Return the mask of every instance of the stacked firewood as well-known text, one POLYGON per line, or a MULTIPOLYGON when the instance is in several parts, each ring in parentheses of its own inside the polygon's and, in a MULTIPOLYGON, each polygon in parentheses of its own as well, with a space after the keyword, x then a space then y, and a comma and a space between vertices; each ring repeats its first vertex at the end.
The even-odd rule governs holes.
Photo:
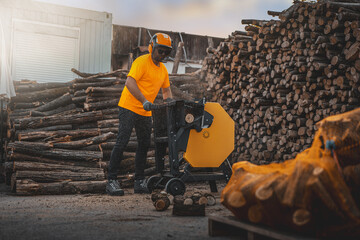
MULTIPOLYGON (((11 175, 11 184, 16 193, 25 195, 38 194, 57 194, 95 192, 101 192, 105 190, 107 167, 111 152, 116 140, 116 135, 118 131, 118 101, 125 83, 127 71, 119 70, 108 73, 90 74, 82 73, 74 69, 72 70, 81 77, 67 83, 39 83, 28 81, 15 82, 17 96, 12 98, 8 106, 8 137, 6 172, 11 175)), ((190 99, 204 97, 200 93, 198 74, 175 74, 170 76, 175 99, 190 99)), ((133 179, 135 150, 137 145, 135 131, 124 153, 124 159, 121 163, 119 178, 123 180, 125 187, 131 185, 133 179)), ((154 150, 150 149, 148 154, 146 174, 154 174, 154 150)))
POLYGON ((305 2, 296 1, 290 8, 281 12, 268 11, 269 15, 278 16, 280 20, 243 20, 242 24, 247 24, 244 31, 236 31, 216 48, 209 48, 207 57, 204 62, 204 74, 208 83, 208 88, 212 93, 212 101, 220 102, 236 123, 236 151, 235 156, 240 160, 248 160, 254 163, 261 164, 273 161, 277 162, 293 158, 300 152, 310 146, 315 133, 316 127, 315 123, 327 116, 344 112, 359 107, 360 85, 359 77, 360 73, 360 59, 359 55, 360 43, 360 1, 349 0, 348 2, 329 1, 305 2))
MULTIPOLYGON (((97 122, 103 119, 104 114, 101 110, 84 112, 84 100, 79 99, 82 90, 88 87, 84 84, 78 84, 74 79, 74 82, 64 83, 45 83, 23 82, 16 83, 17 96, 12 98, 8 106, 9 117, 8 122, 8 139, 12 140, 8 143, 7 167, 12 169, 11 185, 17 194, 59 194, 85 192, 103 192, 105 187, 105 174, 102 168, 103 154, 98 145, 115 136, 113 132, 101 133, 97 127, 97 122)), ((109 85, 118 84, 118 81, 110 80, 102 80, 101 83, 109 85)))
POLYGON ((216 200, 214 196, 209 193, 205 193, 196 192, 192 193, 185 193, 184 195, 180 195, 174 196, 173 203, 173 210, 172 214, 174 215, 181 216, 205 216, 205 206, 212 206, 216 204, 216 200))

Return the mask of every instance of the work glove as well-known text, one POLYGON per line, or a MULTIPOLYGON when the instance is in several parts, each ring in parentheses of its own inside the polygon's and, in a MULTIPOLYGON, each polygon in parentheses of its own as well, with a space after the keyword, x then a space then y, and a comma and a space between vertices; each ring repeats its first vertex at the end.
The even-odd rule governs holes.
POLYGON ((166 101, 164 102, 168 103, 174 101, 176 101, 172 98, 168 98, 164 100, 166 101))
POLYGON ((151 109, 153 105, 152 103, 147 100, 147 101, 144 102, 143 105, 144 110, 149 111, 151 111, 151 109))

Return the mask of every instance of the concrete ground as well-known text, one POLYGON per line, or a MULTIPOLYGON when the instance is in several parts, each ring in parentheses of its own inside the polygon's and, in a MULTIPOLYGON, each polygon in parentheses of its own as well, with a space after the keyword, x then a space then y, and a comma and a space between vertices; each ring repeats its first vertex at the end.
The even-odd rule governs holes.
MULTIPOLYGON (((206 217, 181 217, 172 215, 172 206, 162 212, 156 211, 152 203, 150 194, 134 194, 132 189, 125 189, 125 196, 117 197, 100 194, 70 195, 30 196, 17 196, 10 192, 9 186, 2 183, 0 187, 0 240, 24 239, 28 240, 35 239, 85 239, 89 240, 110 239, 224 239, 231 239, 227 237, 209 237, 208 232, 208 215, 224 216, 232 215, 227 209, 220 204, 220 194, 226 183, 218 183, 219 192, 214 194, 217 201, 216 206, 206 206, 206 217)), ((210 188, 208 184, 197 183, 189 184, 187 186, 187 193, 193 191, 206 192, 210 193, 210 188)))

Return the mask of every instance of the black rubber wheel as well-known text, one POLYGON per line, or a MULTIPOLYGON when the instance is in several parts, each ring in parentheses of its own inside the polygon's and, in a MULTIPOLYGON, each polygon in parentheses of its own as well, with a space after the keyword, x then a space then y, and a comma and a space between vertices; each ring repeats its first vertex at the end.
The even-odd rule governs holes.
POLYGON ((151 193, 154 189, 156 189, 158 183, 161 178, 162 177, 156 176, 150 176, 152 177, 148 178, 147 183, 147 187, 151 193))
POLYGON ((177 178, 172 178, 166 183, 165 188, 166 192, 174 196, 179 195, 183 195, 185 192, 185 185, 183 181, 181 179, 177 178))

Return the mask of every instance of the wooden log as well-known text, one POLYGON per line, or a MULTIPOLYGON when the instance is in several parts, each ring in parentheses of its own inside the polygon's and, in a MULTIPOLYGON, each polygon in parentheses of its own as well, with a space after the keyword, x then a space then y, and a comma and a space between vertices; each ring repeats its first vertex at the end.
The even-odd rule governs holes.
POLYGON ((352 61, 353 60, 357 60, 355 59, 359 58, 360 46, 360 42, 355 42, 355 43, 351 45, 351 46, 347 51, 345 55, 345 59, 348 60, 352 61))
POLYGON ((84 103, 84 109, 87 111, 92 111, 102 109, 108 108, 112 108, 117 106, 119 101, 118 99, 114 99, 112 100, 105 101, 90 103, 84 103))
POLYGON ((205 216, 205 205, 191 205, 177 204, 174 202, 173 210, 172 213, 173 215, 182 216, 205 216))
POLYGON ((106 87, 115 85, 121 83, 116 79, 106 79, 106 80, 94 82, 77 83, 73 83, 70 87, 76 91, 78 91, 82 89, 86 89, 89 87, 106 87))
POLYGON ((341 7, 350 9, 355 10, 360 10, 360 3, 356 3, 342 2, 327 2, 326 4, 327 8, 339 8, 341 7))
MULTIPOLYGON (((339 181, 336 185, 333 185, 333 184, 328 172, 324 169, 320 167, 318 167, 313 170, 313 175, 317 177, 321 182, 324 186, 336 186, 336 188, 331 187, 327 189, 331 195, 334 200, 341 209, 346 217, 354 218, 354 216, 359 216, 360 212, 352 197, 350 192, 343 181, 339 181), (346 205, 342 204, 346 201, 346 205)), ((334 167, 333 168, 331 174, 337 175, 336 179, 337 178, 342 180, 342 178, 334 167)), ((329 156, 325 161, 330 161, 330 160, 329 156)), ((335 164, 332 161, 331 165, 335 164)))
POLYGON ((48 194, 49 195, 62 194, 97 193, 104 193, 107 180, 95 181, 65 181, 50 183, 38 183, 34 181, 30 180, 22 179, 24 180, 16 180, 16 195, 44 195, 48 194))
POLYGON ((86 161, 98 161, 102 159, 103 155, 101 152, 85 151, 70 150, 60 149, 51 149, 51 144, 44 144, 29 142, 14 142, 9 144, 9 147, 14 151, 20 153, 29 154, 33 154, 36 156, 47 158, 51 158, 63 160, 86 161))
POLYGON ((305 193, 306 181, 307 183, 308 179, 311 175, 313 170, 313 166, 310 164, 301 161, 297 161, 294 168, 294 172, 290 175, 283 198, 281 201, 284 205, 291 207, 305 207, 303 206, 307 203, 304 203, 302 198, 298 198, 298 196, 300 196, 305 193))
POLYGON ((263 208, 260 204, 256 204, 256 205, 251 206, 248 211, 248 218, 250 222, 255 223, 260 223, 263 219, 263 212, 264 212, 263 208))
POLYGON ((68 93, 69 89, 68 87, 63 87, 61 88, 48 89, 46 90, 33 92, 25 94, 18 95, 12 98, 11 97, 11 102, 15 102, 13 103, 20 102, 29 102, 42 101, 46 99, 54 99, 68 93))
POLYGON ((196 82, 198 82, 200 80, 200 76, 195 74, 169 74, 169 79, 171 83, 176 85, 177 86, 181 84, 196 82))
POLYGON ((158 193, 153 193, 151 196, 151 200, 152 200, 156 210, 159 211, 163 211, 167 209, 170 205, 170 200, 166 192, 162 192, 158 193))
POLYGON ((164 197, 164 198, 157 199, 154 203, 155 209, 158 211, 163 211, 167 209, 170 205, 170 201, 168 197, 164 197))
POLYGON ((37 182, 54 182, 66 180, 77 181, 90 181, 103 180, 106 178, 102 169, 97 169, 96 171, 92 170, 81 172, 75 172, 66 170, 56 171, 16 171, 15 176, 16 176, 16 180, 26 179, 30 179, 37 182))
POLYGON ((75 79, 71 82, 77 83, 75 82, 85 82, 92 79, 109 77, 114 76, 120 76, 120 77, 124 75, 125 74, 127 74, 129 70, 124 69, 120 69, 113 71, 105 73, 95 73, 97 74, 82 73, 76 69, 72 68, 73 69, 71 70, 80 76, 85 76, 81 79, 75 79), (80 74, 81 73, 81 75, 78 74, 80 74), (74 71, 73 70, 74 69, 74 71))
POLYGON ((41 163, 58 164, 66 166, 73 167, 79 166, 89 168, 98 168, 102 165, 101 164, 100 162, 95 162, 75 161, 71 161, 69 160, 63 161, 59 159, 53 159, 35 156, 16 152, 12 152, 9 157, 9 160, 13 162, 13 163, 18 162, 24 161, 38 163, 36 162, 41 163))
POLYGON ((52 145, 48 143, 36 142, 24 142, 16 141, 14 142, 10 142, 8 145, 8 149, 10 149, 13 151, 15 151, 15 149, 24 149, 28 148, 33 150, 34 151, 39 151, 48 150, 52 148, 52 145))
POLYGON ((99 172, 100 168, 99 167, 95 168, 93 168, 86 166, 80 166, 68 165, 56 163, 33 162, 28 161, 17 161, 13 162, 13 171, 62 171, 83 172, 99 172))
POLYGON ((272 11, 268 10, 267 13, 269 15, 274 16, 272 17, 278 16, 282 13, 277 11, 272 11))
POLYGON ((17 139, 19 134, 24 133, 32 132, 37 131, 49 131, 66 130, 70 130, 72 129, 72 125, 71 124, 67 124, 65 125, 59 125, 51 126, 43 128, 35 129, 19 130, 16 131, 16 139, 17 139))
POLYGON ((56 108, 62 107, 71 103, 72 103, 72 96, 68 93, 67 93, 63 95, 62 96, 55 99, 43 105, 36 108, 35 111, 45 112, 46 111, 52 110, 56 108))
POLYGON ((178 44, 175 56, 174 63, 172 71, 173 75, 175 73, 177 73, 179 64, 180 62, 180 58, 181 60, 184 44, 184 42, 179 42, 179 44, 178 44))
POLYGON ((93 137, 75 141, 65 142, 57 142, 52 144, 54 148, 69 149, 79 149, 90 145, 99 144, 103 142, 104 142, 110 138, 112 138, 116 135, 114 133, 110 132, 97 136, 93 137))
POLYGON ((330 211, 334 213, 339 217, 344 220, 346 219, 344 215, 338 207, 336 203, 332 198, 332 197, 326 188, 323 184, 318 178, 312 177, 308 180, 307 185, 307 187, 309 187, 314 195, 318 196, 321 201, 330 211))
POLYGON ((216 205, 216 198, 211 194, 205 193, 204 196, 205 196, 207 200, 207 204, 208 206, 212 206, 216 205))
POLYGON ((104 93, 111 94, 111 96, 116 97, 120 96, 123 89, 123 85, 118 85, 117 87, 113 86, 114 87, 92 87, 92 86, 87 88, 85 92, 87 94, 91 96, 91 94, 96 93, 104 93))
POLYGON ((33 110, 31 110, 29 114, 31 117, 44 116, 49 116, 53 115, 64 114, 64 112, 74 111, 76 113, 80 113, 84 111, 81 109, 76 109, 76 105, 73 103, 71 103, 71 104, 48 111, 44 112, 40 112, 33 110))
POLYGON ((51 82, 47 83, 37 83, 23 84, 17 85, 19 84, 15 84, 15 90, 16 92, 24 94, 37 91, 42 91, 50 89, 61 88, 65 88, 69 86, 71 84, 67 83, 64 83, 51 82))
POLYGON ((21 129, 34 128, 45 127, 54 125, 67 124, 82 124, 88 122, 96 121, 101 119, 102 118, 102 114, 99 110, 94 112, 89 112, 76 114, 69 116, 53 116, 41 117, 37 117, 22 119, 17 119, 17 120, 13 122, 18 125, 16 125, 16 129, 21 129))
POLYGON ((119 120, 117 119, 109 119, 105 120, 97 121, 97 123, 99 128, 108 128, 117 127, 119 124, 119 120))
POLYGON ((67 130, 47 131, 46 129, 43 131, 32 131, 22 132, 18 133, 18 140, 21 141, 32 141, 42 139, 52 140, 63 137, 68 136, 68 140, 75 139, 89 137, 91 137, 99 135, 99 130, 94 128, 95 129, 89 129, 83 130, 85 129, 75 130, 67 130))
POLYGON ((303 226, 309 224, 311 221, 311 214, 308 210, 304 209, 299 209, 294 212, 292 220, 295 225, 299 226, 303 226))

